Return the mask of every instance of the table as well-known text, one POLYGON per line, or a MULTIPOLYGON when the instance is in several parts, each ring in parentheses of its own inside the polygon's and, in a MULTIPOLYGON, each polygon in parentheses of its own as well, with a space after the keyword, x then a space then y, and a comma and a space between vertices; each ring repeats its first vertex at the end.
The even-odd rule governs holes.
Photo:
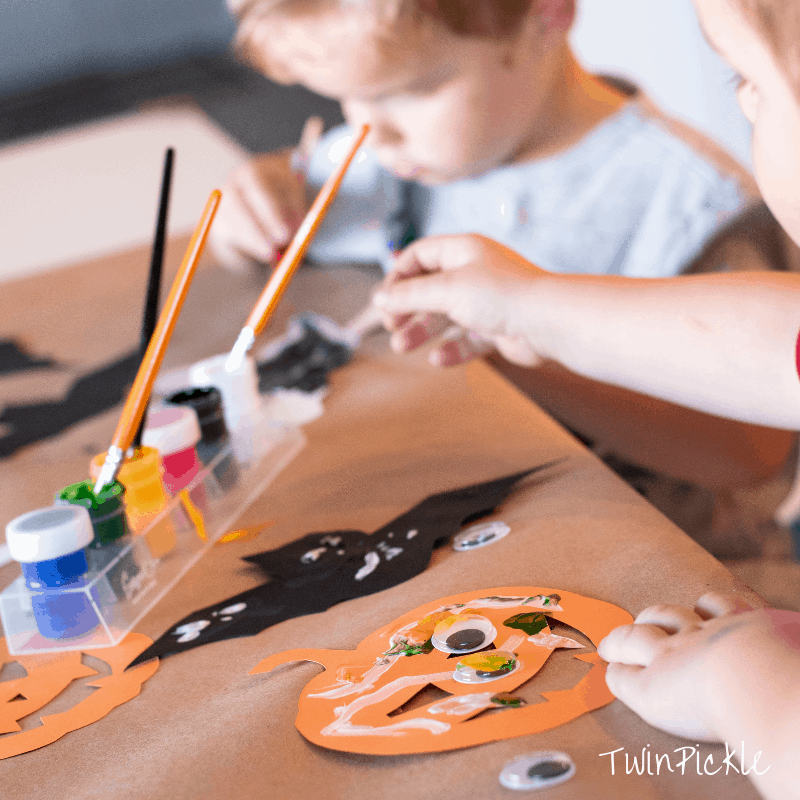
MULTIPOLYGON (((471 554, 440 547, 426 572, 391 590, 336 606, 323 613, 287 621, 253 637, 212 644, 165 660, 139 696, 96 723, 38 751, 0 762, 3 797, 126 798, 344 798, 515 797, 497 781, 504 762, 528 751, 551 749, 568 751, 578 767, 575 777, 542 796, 557 798, 723 798, 756 798, 756 793, 741 775, 626 775, 618 762, 614 777, 606 753, 621 747, 637 756, 646 745, 657 754, 690 744, 651 728, 617 701, 550 732, 437 755, 374 757, 336 753, 309 744, 294 728, 297 697, 319 666, 299 663, 262 676, 247 673, 267 655, 296 647, 353 649, 364 636, 417 606, 458 592, 502 586, 549 586, 612 602, 635 614, 656 601, 691 603, 705 591, 735 589, 756 600, 716 561, 658 513, 560 427, 482 362, 444 371, 430 367, 422 354, 402 358, 389 352, 385 334, 367 339, 355 360, 333 375, 323 417, 306 426, 307 446, 241 519, 242 526, 273 519, 276 523, 257 538, 215 547, 137 627, 154 639, 184 614, 255 585, 260 579, 239 558, 288 542, 310 531, 353 528, 371 532, 428 494, 567 457, 548 479, 526 482, 495 515, 513 529, 507 538, 471 554)), ((148 258, 143 248, 5 285, 0 296, 0 337, 14 335, 37 356, 48 355, 69 366, 61 371, 34 371, 0 379, 3 402, 62 392, 74 375, 108 361, 135 345, 148 258)), ((88 458, 109 441, 119 412, 117 408, 0 462, 0 522, 49 501, 54 489, 83 476, 88 458)), ((264 278, 225 274, 206 261, 202 264, 167 356, 166 368, 228 350, 264 278)), ((324 311, 341 323, 360 307, 377 277, 373 270, 306 268, 297 275, 271 329, 278 334, 293 309, 324 311)), ((91 690, 73 684, 52 706, 71 705, 91 690)), ((168 277, 174 273, 186 240, 176 240, 167 251, 168 277)), ((15 564, 0 569, 0 586, 17 574, 15 564)), ((725 748, 702 745, 719 765, 725 748)), ((102 672, 102 663, 87 655, 87 662, 102 672)))

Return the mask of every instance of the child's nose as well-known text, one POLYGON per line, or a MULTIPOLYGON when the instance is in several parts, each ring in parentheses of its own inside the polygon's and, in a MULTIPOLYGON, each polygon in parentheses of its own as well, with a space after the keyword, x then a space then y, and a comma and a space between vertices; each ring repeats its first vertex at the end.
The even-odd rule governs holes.
POLYGON ((383 113, 379 110, 366 104, 351 101, 345 104, 343 109, 348 122, 352 127, 357 128, 365 124, 370 125, 370 132, 366 141, 369 146, 376 149, 383 147, 396 147, 402 143, 404 138, 399 128, 383 113))

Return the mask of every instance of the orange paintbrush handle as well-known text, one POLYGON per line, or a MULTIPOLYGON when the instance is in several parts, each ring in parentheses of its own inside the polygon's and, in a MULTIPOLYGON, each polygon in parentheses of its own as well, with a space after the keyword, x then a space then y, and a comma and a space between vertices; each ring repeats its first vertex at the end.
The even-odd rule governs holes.
POLYGON ((304 255, 314 235, 336 194, 350 164, 369 131, 369 125, 363 125, 358 135, 354 137, 346 154, 337 168, 325 182, 283 256, 280 260, 246 322, 245 327, 251 329, 254 336, 259 334, 264 328, 304 255))
POLYGON ((130 445, 142 417, 178 317, 204 248, 208 233, 222 195, 215 189, 210 196, 197 227, 194 232, 180 268, 174 281, 127 399, 112 441, 112 446, 117 447, 124 453, 130 445))

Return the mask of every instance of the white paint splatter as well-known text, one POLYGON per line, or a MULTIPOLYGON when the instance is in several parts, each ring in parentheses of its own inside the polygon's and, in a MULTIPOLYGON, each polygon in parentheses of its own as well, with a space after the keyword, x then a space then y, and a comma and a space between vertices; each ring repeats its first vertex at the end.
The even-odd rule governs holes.
POLYGON ((302 563, 307 563, 316 562, 322 554, 326 552, 329 548, 322 546, 306 552, 300 559, 302 563))
POLYGON ((440 714, 453 715, 468 715, 480 710, 490 707, 492 703, 491 699, 494 693, 490 692, 484 692, 458 696, 454 696, 446 699, 428 708, 428 713, 436 715, 440 714))
POLYGON ((177 639, 177 643, 185 643, 193 640, 199 637, 201 631, 210 625, 210 621, 206 620, 201 620, 190 623, 187 623, 178 627, 172 634, 181 636, 177 639))
POLYGON ((365 564, 359 569, 355 575, 355 580, 361 580, 366 577, 374 571, 380 562, 380 556, 375 552, 372 551, 367 553, 364 558, 365 564))
POLYGON ((412 529, 406 534, 406 538, 409 540, 413 539, 414 537, 418 535, 418 530, 414 529, 412 529))
POLYGON ((240 612, 244 610, 247 606, 246 602, 241 602, 224 608, 218 613, 223 614, 235 614, 240 612))

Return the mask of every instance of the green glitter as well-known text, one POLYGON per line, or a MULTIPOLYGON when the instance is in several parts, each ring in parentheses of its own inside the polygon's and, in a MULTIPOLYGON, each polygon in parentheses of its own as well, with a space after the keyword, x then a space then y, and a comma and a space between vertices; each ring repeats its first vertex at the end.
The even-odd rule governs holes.
POLYGON ((542 613, 521 613, 511 617, 504 622, 505 626, 510 628, 519 629, 530 635, 534 635, 545 629, 548 625, 546 616, 542 613))

